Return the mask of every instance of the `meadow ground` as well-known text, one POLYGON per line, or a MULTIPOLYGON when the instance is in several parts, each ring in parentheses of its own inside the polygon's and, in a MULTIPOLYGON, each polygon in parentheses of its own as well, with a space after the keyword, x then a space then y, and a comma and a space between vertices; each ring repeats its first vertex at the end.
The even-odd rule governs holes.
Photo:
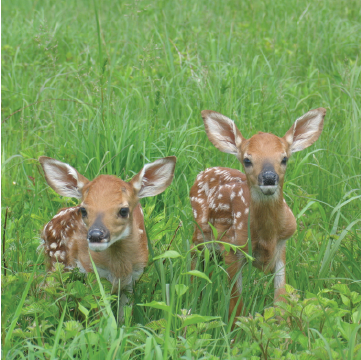
POLYGON ((43 1, 3 0, 2 6, 2 346, 4 359, 179 359, 361 359, 360 331, 361 307, 361 209, 361 80, 361 8, 358 0, 203 1, 43 1), (260 130, 283 136, 295 119, 311 108, 327 107, 324 132, 313 146, 289 159, 284 195, 298 222, 298 230, 287 244, 287 278, 290 296, 285 311, 292 321, 274 320, 272 275, 244 270, 245 313, 253 316, 241 318, 232 332, 227 322, 230 287, 221 261, 206 262, 202 275, 190 282, 190 242, 194 226, 188 194, 197 174, 206 167, 221 166, 241 168, 236 158, 218 151, 207 139, 199 112, 204 109, 216 110, 233 119, 246 138, 260 130), (45 276, 44 255, 37 253, 40 230, 61 207, 77 204, 74 199, 61 198, 47 186, 37 160, 43 154, 69 163, 90 179, 103 172, 130 179, 146 163, 163 156, 176 155, 178 160, 173 184, 162 194, 142 201, 151 249, 148 267, 136 287, 132 305, 126 308, 125 326, 115 325, 116 306, 106 281, 94 281, 94 274, 86 278, 76 271, 45 276), (172 249, 171 258, 152 259, 172 249), (42 286, 47 277, 48 287, 42 286))

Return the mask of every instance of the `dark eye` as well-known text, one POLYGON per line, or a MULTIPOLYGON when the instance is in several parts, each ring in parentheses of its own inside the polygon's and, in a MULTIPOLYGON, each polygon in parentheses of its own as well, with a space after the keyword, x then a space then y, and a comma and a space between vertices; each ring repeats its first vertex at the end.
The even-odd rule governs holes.
POLYGON ((129 208, 121 208, 119 212, 119 215, 124 218, 128 216, 129 212, 129 208))
POLYGON ((284 157, 281 162, 282 165, 286 165, 287 163, 288 158, 286 157, 284 157))
POLYGON ((247 167, 248 167, 252 165, 252 162, 247 158, 245 158, 244 161, 244 166, 247 167))
POLYGON ((85 218, 87 216, 87 212, 85 208, 83 207, 82 207, 78 210, 80 211, 83 218, 85 218))

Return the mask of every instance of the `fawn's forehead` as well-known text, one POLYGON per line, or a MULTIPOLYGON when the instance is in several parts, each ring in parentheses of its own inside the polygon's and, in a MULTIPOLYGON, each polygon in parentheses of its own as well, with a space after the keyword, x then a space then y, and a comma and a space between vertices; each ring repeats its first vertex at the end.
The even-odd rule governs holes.
POLYGON ((286 155, 288 149, 288 145, 285 140, 271 133, 267 133, 259 132, 246 141, 245 147, 242 149, 244 154, 254 157, 268 157, 266 158, 278 157, 281 155, 286 155))
POLYGON ((91 206, 103 204, 113 205, 117 205, 128 202, 133 197, 134 193, 133 188, 126 182, 112 175, 100 175, 92 181, 87 184, 83 189, 83 203, 91 206))

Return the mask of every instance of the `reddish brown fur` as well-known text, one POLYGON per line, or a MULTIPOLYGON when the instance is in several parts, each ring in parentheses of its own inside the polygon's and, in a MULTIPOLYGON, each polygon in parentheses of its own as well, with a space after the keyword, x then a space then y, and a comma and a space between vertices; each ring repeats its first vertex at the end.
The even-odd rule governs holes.
POLYGON ((129 285, 129 280, 132 276, 133 270, 140 271, 146 266, 148 258, 148 248, 143 215, 141 206, 138 202, 133 212, 130 220, 133 225, 131 234, 125 239, 116 242, 109 248, 101 252, 94 252, 88 248, 87 235, 87 231, 80 212, 80 206, 61 209, 53 218, 50 222, 45 225, 41 237, 44 241, 44 249, 48 262, 48 270, 54 270, 54 264, 57 262, 64 264, 66 269, 70 269, 79 266, 79 261, 82 268, 87 272, 93 272, 91 261, 89 256, 89 252, 94 262, 99 269, 109 270, 113 277, 113 290, 117 292, 118 278, 125 286, 129 285))
MULTIPOLYGON (((285 280, 286 251, 285 242, 296 231, 296 222, 295 218, 283 197, 283 185, 286 166, 282 159, 290 157, 292 152, 299 151, 311 145, 319 136, 323 127, 323 119, 327 110, 321 108, 311 111, 299 118, 282 139, 272 134, 260 132, 249 139, 245 139, 232 121, 218 113, 206 110, 201 112, 208 137, 215 146, 222 151, 236 155, 241 163, 248 159, 251 165, 245 166, 245 175, 237 170, 217 167, 208 169, 200 173, 190 191, 191 203, 196 223, 193 239, 194 245, 199 245, 206 241, 217 240, 239 246, 244 246, 243 251, 248 252, 247 240, 248 236, 248 217, 250 217, 250 226, 253 262, 254 266, 266 272, 271 271, 275 273, 275 301, 283 300, 285 280), (278 177, 277 183, 272 186, 275 190, 271 195, 263 193, 269 191, 259 177, 262 172, 270 168, 278 177), (216 228, 219 235, 218 239, 213 239, 213 233, 208 223, 212 224, 216 228)), ((241 269, 245 261, 244 255, 241 251, 225 253, 223 245, 219 244, 218 249, 223 254, 230 280, 234 279, 238 273, 238 278, 233 286, 229 312, 230 317, 240 297, 242 286, 242 278, 241 269)), ((241 313, 243 304, 241 300, 235 312, 235 317, 241 313)))
MULTIPOLYGON (((94 272, 90 255, 100 276, 108 279, 113 285, 113 291, 117 290, 120 281, 120 290, 131 291, 133 282, 138 279, 147 263, 148 255, 148 248, 142 209, 138 198, 157 195, 166 189, 172 181, 176 159, 175 157, 164 158, 147 165, 128 183, 112 175, 100 175, 91 182, 69 165, 48 157, 41 157, 39 160, 43 167, 47 181, 52 188, 63 196, 70 196, 82 199, 80 206, 61 210, 43 229, 42 236, 44 243, 45 252, 49 260, 49 269, 53 271, 55 262, 63 263, 66 268, 79 267, 82 272, 94 272)), ((126 303, 126 296, 122 293, 121 307, 126 303)), ((122 319, 122 310, 118 313, 122 319)))

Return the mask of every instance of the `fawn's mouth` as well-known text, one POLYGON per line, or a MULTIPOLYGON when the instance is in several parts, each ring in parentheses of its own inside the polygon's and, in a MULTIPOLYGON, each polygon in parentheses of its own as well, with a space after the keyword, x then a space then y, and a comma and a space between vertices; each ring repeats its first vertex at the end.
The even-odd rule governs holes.
POLYGON ((102 239, 101 241, 97 242, 92 242, 88 240, 88 245, 90 250, 97 252, 103 251, 108 248, 110 244, 109 239, 102 239))
POLYGON ((264 186, 266 185, 260 185, 259 187, 261 191, 263 194, 268 196, 270 195, 274 195, 278 188, 278 185, 270 185, 264 186))

